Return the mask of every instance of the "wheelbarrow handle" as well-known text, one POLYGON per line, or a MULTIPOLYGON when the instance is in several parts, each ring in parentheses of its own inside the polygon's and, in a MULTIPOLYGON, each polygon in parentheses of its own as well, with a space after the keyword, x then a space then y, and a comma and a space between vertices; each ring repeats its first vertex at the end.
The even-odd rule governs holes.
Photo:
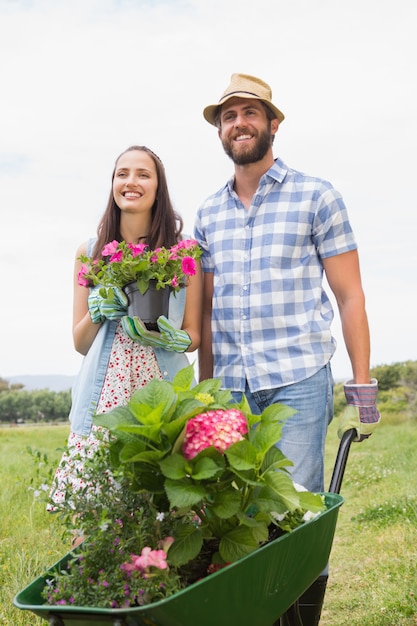
POLYGON ((357 432, 355 428, 353 428, 346 431, 343 435, 340 442, 329 487, 329 492, 339 494, 340 492, 351 444, 357 436, 357 432))

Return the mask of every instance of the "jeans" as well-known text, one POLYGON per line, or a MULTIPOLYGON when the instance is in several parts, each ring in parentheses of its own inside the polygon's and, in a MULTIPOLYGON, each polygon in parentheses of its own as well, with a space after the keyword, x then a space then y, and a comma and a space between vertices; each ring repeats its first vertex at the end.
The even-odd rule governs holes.
MULTIPOLYGON (((296 410, 295 414, 288 419, 283 428, 281 440, 277 444, 283 453, 295 465, 288 467, 294 481, 312 492, 324 492, 324 448, 327 429, 333 417, 333 388, 334 384, 330 362, 313 376, 300 382, 283 387, 258 391, 251 393, 246 382, 245 394, 253 414, 261 414, 265 408, 274 403, 284 404, 296 410)), ((239 401, 242 396, 242 392, 233 392, 234 398, 239 401)))

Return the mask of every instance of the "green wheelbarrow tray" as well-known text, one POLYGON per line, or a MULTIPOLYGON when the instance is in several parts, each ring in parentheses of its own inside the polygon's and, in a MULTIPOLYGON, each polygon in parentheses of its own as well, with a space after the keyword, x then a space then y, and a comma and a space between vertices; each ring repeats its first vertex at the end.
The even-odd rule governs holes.
MULTIPOLYGON (((49 621, 50 626, 133 626, 230 626, 234 624, 257 626, 270 626, 289 608, 320 574, 327 565, 332 545, 339 509, 343 502, 343 497, 335 493, 325 493, 326 510, 312 520, 267 544, 236 562, 218 571, 163 600, 149 605, 119 609, 111 609, 76 606, 57 606, 45 605, 41 594, 48 572, 35 580, 14 598, 14 605, 20 609, 28 610, 49 621)), ((62 566, 71 555, 68 554, 49 570, 50 573, 57 565, 62 566)))

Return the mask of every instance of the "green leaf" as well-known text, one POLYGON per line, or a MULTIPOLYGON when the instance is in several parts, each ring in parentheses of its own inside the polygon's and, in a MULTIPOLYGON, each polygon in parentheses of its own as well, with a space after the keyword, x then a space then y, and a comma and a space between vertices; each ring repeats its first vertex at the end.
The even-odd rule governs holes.
POLYGON ((191 388, 195 373, 194 372, 194 366, 190 364, 190 365, 184 368, 177 372, 173 379, 172 385, 176 393, 187 391, 191 388))
POLYGON ((171 507, 182 508, 190 508, 196 505, 204 499, 207 495, 206 489, 200 484, 194 484, 191 480, 185 479, 176 482, 168 478, 165 482, 165 488, 171 507))
POLYGON ((219 474, 223 471, 224 465, 220 465, 212 458, 203 456, 198 458, 194 464, 191 464, 191 475, 194 480, 206 480, 210 478, 214 478, 218 474, 219 474))
POLYGON ((219 391, 221 384, 220 379, 215 379, 207 379, 198 383, 198 384, 194 386, 192 390, 194 395, 199 394, 204 394, 215 395, 217 391, 219 391))
POLYGON ((228 448, 225 453, 231 467, 239 471, 253 469, 256 467, 257 455, 256 450, 250 442, 246 440, 242 440, 237 442, 228 448))
POLYGON ((279 469, 283 469, 287 467, 293 466, 293 462, 288 459, 282 452, 280 449, 275 446, 269 449, 265 456, 261 469, 262 473, 268 469, 273 469, 277 470, 279 469))
POLYGON ((94 424, 108 429, 112 431, 116 429, 119 425, 124 424, 133 424, 137 422, 132 415, 128 407, 124 406, 122 407, 118 407, 105 414, 95 414, 93 418, 94 424))
POLYGON ((279 471, 268 471, 262 476, 265 482, 278 496, 289 511, 299 508, 300 504, 300 495, 295 488, 291 477, 286 473, 279 471))
POLYGON ((174 542, 170 547, 168 551, 168 562, 174 566, 179 566, 183 565, 191 560, 196 558, 200 552, 203 544, 203 537, 200 529, 194 526, 180 525, 174 532, 174 542))
POLYGON ((177 397, 170 382, 153 379, 146 385, 137 390, 133 395, 128 405, 133 414, 136 415, 136 410, 140 411, 140 406, 143 405, 152 409, 162 410, 162 414, 165 416, 164 421, 169 421, 171 415, 176 405, 177 397), (138 409, 136 409, 136 405, 138 405, 138 409))
POLYGON ((279 514, 283 514, 289 509, 284 502, 277 494, 272 488, 265 486, 258 491, 250 501, 248 505, 253 504, 260 512, 269 513, 267 514, 274 512, 279 514))
POLYGON ((281 438, 283 424, 272 421, 271 423, 263 424, 261 429, 254 429, 249 432, 249 438, 256 449, 262 460, 269 449, 276 445, 276 444, 281 438))
POLYGON ((240 492, 232 488, 218 493, 214 496, 213 503, 209 508, 221 519, 227 519, 237 514, 241 507, 241 501, 242 497, 240 492))
POLYGON ((321 496, 319 494, 315 494, 307 491, 299 492, 300 502, 300 506, 304 509, 311 511, 315 513, 317 512, 324 511, 326 507, 321 496))
MULTIPOLYGON (((238 527, 228 532, 221 538, 219 546, 219 551, 222 558, 228 563, 234 562, 257 549, 259 545, 259 529, 246 526, 238 526, 238 527)), ((266 541, 268 534, 266 529, 266 531, 266 541)))
MULTIPOLYGON (((152 450, 146 449, 142 451, 138 451, 134 454, 132 454, 133 450, 129 446, 125 446, 121 452, 120 457, 123 462, 130 462, 137 463, 139 462, 146 463, 149 465, 153 465, 157 466, 159 462, 163 457, 166 453, 160 450, 152 450)), ((155 472, 156 467, 152 470, 155 472)))
POLYGON ((175 480, 184 478, 188 473, 187 467, 187 463, 184 457, 180 454, 174 454, 166 457, 160 461, 159 465, 161 469, 163 475, 168 478, 175 480))
POLYGON ((146 450, 146 445, 141 441, 136 438, 134 440, 127 443, 121 448, 119 453, 120 459, 124 462, 129 461, 137 455, 145 450, 146 450))
POLYGON ((161 440, 161 431, 160 424, 154 425, 147 425, 137 424, 133 425, 121 425, 118 427, 118 431, 123 432, 134 434, 139 436, 143 439, 152 441, 158 444, 161 440))
POLYGON ((263 423, 280 422, 283 424, 293 415, 298 411, 288 406, 278 403, 274 403, 276 404, 269 405, 262 413, 260 418, 263 423))

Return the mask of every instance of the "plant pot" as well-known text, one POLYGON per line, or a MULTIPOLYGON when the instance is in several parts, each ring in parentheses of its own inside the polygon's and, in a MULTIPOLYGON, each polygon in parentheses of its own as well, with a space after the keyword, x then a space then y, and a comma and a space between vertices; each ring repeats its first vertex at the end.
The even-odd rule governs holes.
POLYGON ((156 280, 151 280, 147 291, 143 295, 139 290, 136 282, 129 283, 123 289, 128 299, 128 315, 131 317, 139 317, 145 325, 148 330, 159 331, 157 324, 158 317, 162 315, 168 318, 170 289, 168 288, 156 290, 156 280))
POLYGON ((57 606, 45 605, 41 593, 50 572, 58 565, 62 566, 69 557, 69 553, 42 576, 36 579, 14 598, 14 605, 20 609, 31 611, 49 622, 51 626, 154 626, 228 626, 235 624, 258 626, 271 626, 303 593, 325 568, 329 558, 335 530, 339 508, 343 502, 343 497, 337 494, 325 494, 326 510, 311 521, 267 544, 238 561, 195 583, 166 599, 146 606, 114 609, 74 606, 57 606))

